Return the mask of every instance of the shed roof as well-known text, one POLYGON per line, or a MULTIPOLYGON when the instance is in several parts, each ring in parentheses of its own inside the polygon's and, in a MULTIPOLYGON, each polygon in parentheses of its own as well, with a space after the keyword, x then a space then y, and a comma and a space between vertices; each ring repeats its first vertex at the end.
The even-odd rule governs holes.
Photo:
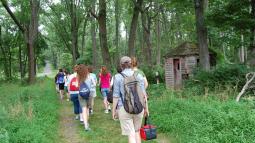
POLYGON ((199 49, 197 45, 198 44, 195 44, 191 42, 185 42, 181 44, 180 45, 173 49, 168 53, 165 56, 165 58, 172 57, 180 56, 195 55, 199 55, 199 49))

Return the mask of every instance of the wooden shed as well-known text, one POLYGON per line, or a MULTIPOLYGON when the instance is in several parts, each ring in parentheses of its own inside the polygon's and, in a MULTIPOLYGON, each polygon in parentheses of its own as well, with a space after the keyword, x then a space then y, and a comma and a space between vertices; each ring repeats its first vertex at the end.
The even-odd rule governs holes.
MULTIPOLYGON (((198 45, 190 42, 185 42, 173 49, 167 54, 165 56, 165 77, 166 85, 168 88, 179 89, 182 87, 183 80, 188 78, 192 76, 192 72, 197 66, 199 62, 199 50, 198 45)), ((210 51, 210 61, 211 65, 215 65, 216 62, 215 57, 215 52, 210 51)))

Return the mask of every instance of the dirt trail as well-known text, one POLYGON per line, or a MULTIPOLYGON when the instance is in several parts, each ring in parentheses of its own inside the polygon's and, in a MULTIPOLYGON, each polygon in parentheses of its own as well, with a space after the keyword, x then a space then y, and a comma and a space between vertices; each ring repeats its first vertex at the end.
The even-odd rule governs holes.
POLYGON ((79 126, 81 126, 79 121, 75 120, 75 117, 72 110, 72 105, 71 101, 69 102, 63 100, 62 102, 61 100, 60 119, 59 132, 61 140, 62 143, 84 143, 84 140, 81 139, 79 131, 79 126))

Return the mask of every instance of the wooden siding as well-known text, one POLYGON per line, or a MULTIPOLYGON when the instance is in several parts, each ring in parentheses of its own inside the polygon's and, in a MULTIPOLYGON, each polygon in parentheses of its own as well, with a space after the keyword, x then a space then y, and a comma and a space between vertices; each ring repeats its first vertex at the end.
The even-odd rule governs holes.
POLYGON ((193 69, 197 66, 197 57, 195 56, 189 56, 191 57, 186 57, 185 59, 185 63, 186 71, 188 74, 192 74, 193 69))
POLYGON ((171 58, 169 58, 165 60, 165 75, 166 87, 169 88, 174 88, 174 73, 173 68, 174 70, 173 63, 173 59, 171 58))

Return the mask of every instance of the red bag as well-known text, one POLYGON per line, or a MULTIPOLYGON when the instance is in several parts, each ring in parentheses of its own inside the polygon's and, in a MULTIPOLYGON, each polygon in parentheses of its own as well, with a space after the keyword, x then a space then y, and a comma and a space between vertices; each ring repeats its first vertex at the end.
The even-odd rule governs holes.
POLYGON ((140 135, 143 140, 150 140, 155 139, 157 138, 156 127, 156 126, 151 125, 149 122, 149 117, 145 117, 144 124, 143 128, 142 126, 140 130, 140 135))
POLYGON ((70 84, 70 91, 79 91, 79 87, 77 78, 75 77, 71 79, 70 84))

